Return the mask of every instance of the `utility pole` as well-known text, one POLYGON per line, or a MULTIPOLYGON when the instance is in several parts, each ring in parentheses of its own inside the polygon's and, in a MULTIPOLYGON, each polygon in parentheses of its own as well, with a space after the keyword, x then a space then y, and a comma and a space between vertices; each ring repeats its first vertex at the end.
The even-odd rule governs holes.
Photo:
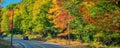
POLYGON ((10 9, 9 13, 8 17, 9 15, 9 28, 11 31, 11 48, 13 45, 12 46, 13 42, 13 22, 14 10, 12 9, 10 9))
POLYGON ((68 45, 70 45, 70 26, 69 28, 70 20, 70 13, 68 13, 68 45))
MULTIPOLYGON (((0 33, 1 31, 1 25, 2 15, 0 15, 0 33)), ((2 14, 2 11, 0 6, 0 14, 2 14)))

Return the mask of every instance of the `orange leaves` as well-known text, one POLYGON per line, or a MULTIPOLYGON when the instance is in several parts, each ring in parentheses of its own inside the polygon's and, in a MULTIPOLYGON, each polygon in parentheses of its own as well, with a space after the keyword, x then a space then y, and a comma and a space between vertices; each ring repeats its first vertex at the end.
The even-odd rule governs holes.
POLYGON ((49 11, 50 14, 54 14, 53 23, 54 21, 55 27, 59 28, 63 28, 61 29, 66 28, 67 28, 67 24, 72 20, 73 20, 73 17, 71 16, 69 16, 68 12, 66 10, 65 11, 63 7, 65 0, 52 0, 52 4, 53 3, 51 7, 52 7, 49 11), (69 19, 70 19, 70 20, 69 21, 69 19))
POLYGON ((49 13, 53 13, 59 10, 61 8, 57 7, 55 8, 53 8, 49 10, 49 13))
MULTIPOLYGON (((89 0, 85 0, 87 1, 81 3, 79 7, 78 6, 79 13, 83 15, 82 18, 82 20, 89 24, 91 24, 97 26, 98 26, 104 30, 104 29, 108 29, 112 31, 119 32, 120 31, 119 27, 120 29, 120 22, 119 24, 120 20, 119 22, 120 15, 119 17, 120 12, 117 11, 119 10, 114 7, 116 6, 111 6, 114 4, 105 4, 105 6, 103 2, 100 4, 101 3, 97 1, 97 2, 89 0), (102 6, 98 6, 98 4, 101 5, 102 6), (95 8, 92 10, 90 9, 95 8), (105 11, 104 9, 105 7, 105 11)), ((112 1, 106 2, 106 1, 104 2, 109 3, 112 1)))
POLYGON ((54 25, 55 23, 56 27, 61 28, 67 28, 67 24, 75 18, 71 16, 70 17, 67 11, 65 10, 61 11, 54 19, 54 25))
POLYGON ((60 7, 63 6, 65 0, 54 0, 51 2, 55 5, 60 7))
POLYGON ((12 8, 9 12, 8 16, 10 17, 13 16, 14 10, 12 8))
POLYGON ((72 32, 72 29, 67 30, 69 29, 65 30, 64 33, 61 33, 56 36, 65 36, 72 32))
POLYGON ((8 22, 8 27, 11 31, 13 28, 13 22, 14 21, 10 20, 8 22))
POLYGON ((95 21, 96 20, 92 17, 88 16, 83 16, 82 19, 83 20, 88 23, 89 23, 93 24, 95 21))
POLYGON ((69 15, 68 11, 64 9, 64 6, 65 0, 52 0, 52 6, 51 4, 52 9, 51 7, 48 13, 49 13, 49 16, 47 17, 52 16, 54 17, 51 19, 53 21, 51 22, 55 24, 53 25, 57 28, 61 28, 59 29, 63 31, 59 31, 61 32, 63 32, 58 35, 59 36, 63 36, 68 34, 67 30, 63 30, 69 28, 68 27, 68 25, 74 18, 74 17, 69 15))
POLYGON ((52 0, 53 5, 52 3, 51 7, 52 7, 49 11, 49 13, 58 13, 62 8, 63 10, 64 1, 66 0, 52 0))
POLYGON ((9 12, 8 17, 9 15, 8 27, 11 31, 13 28, 13 24, 12 17, 14 13, 14 10, 12 8, 9 12))
POLYGON ((116 32, 120 32, 119 27, 120 29, 120 25, 119 21, 120 23, 119 19, 120 17, 113 14, 107 13, 106 13, 102 16, 97 16, 96 18, 89 16, 83 16, 83 18, 82 19, 86 22, 93 25, 98 26, 103 29, 108 29, 112 30, 116 32))

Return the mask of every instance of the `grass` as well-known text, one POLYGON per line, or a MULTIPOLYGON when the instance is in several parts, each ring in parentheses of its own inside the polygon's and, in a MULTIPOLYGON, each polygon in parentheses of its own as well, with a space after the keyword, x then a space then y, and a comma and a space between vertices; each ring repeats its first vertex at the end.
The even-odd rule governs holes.
MULTIPOLYGON (((107 46, 98 44, 88 43, 83 43, 79 41, 70 41, 70 46, 73 48, 120 48, 120 46, 107 46)), ((67 44, 68 40, 62 39, 50 39, 48 40, 47 41, 47 42, 51 42, 56 43, 63 45, 66 45, 64 46, 68 45, 68 42, 67 44)))
MULTIPOLYGON (((73 48, 120 48, 120 46, 109 46, 103 45, 99 43, 95 43, 93 42, 89 43, 85 43, 84 41, 84 43, 81 41, 72 41, 71 39, 70 44, 72 47, 73 48)), ((49 39, 45 38, 47 39, 43 38, 42 38, 38 35, 34 36, 30 35, 32 36, 29 36, 31 40, 36 40, 40 41, 51 42, 56 43, 62 45, 68 46, 68 40, 64 39, 57 38, 49 39)), ((22 38, 22 36, 18 36, 18 38, 22 38)))
POLYGON ((10 46, 10 42, 0 39, 0 48, 15 48, 10 46))
POLYGON ((0 48, 9 48, 9 46, 8 45, 0 44, 0 48))
MULTIPOLYGON (((63 45, 68 45, 68 40, 62 39, 50 39, 46 41, 48 42, 52 42, 57 43, 63 45)), ((75 46, 82 44, 83 43, 81 43, 77 41, 70 41, 70 45, 75 46)))

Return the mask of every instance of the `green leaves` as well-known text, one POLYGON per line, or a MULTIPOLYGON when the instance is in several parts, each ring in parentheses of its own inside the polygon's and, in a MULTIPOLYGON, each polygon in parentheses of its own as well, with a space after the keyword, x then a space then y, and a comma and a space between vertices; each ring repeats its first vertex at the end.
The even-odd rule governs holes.
POLYGON ((2 17, 1 24, 1 30, 3 31, 7 31, 5 32, 9 33, 8 30, 9 32, 8 25, 8 11, 6 10, 4 10, 4 14, 3 12, 1 19, 2 17))
POLYGON ((0 0, 0 4, 4 2, 4 0, 0 0))
POLYGON ((96 7, 91 8, 90 11, 91 16, 95 17, 98 16, 103 16, 105 12, 106 13, 116 10, 115 9, 115 5, 113 3, 109 2, 101 1, 102 2, 98 2, 98 5, 97 3, 96 7))
POLYGON ((78 8, 80 1, 76 0, 72 3, 71 1, 66 1, 65 5, 64 3, 64 7, 67 11, 68 9, 69 14, 72 16, 79 16, 80 18, 81 14, 79 12, 78 8))
POLYGON ((112 45, 115 41, 116 42, 120 43, 119 42, 120 34, 114 32, 120 32, 119 27, 120 29, 120 23, 119 18, 120 13, 119 11, 120 9, 114 4, 113 0, 79 0, 24 0, 19 4, 13 3, 9 5, 8 5, 6 9, 1 9, 0 12, 0 17, 2 20, 1 19, 2 30, 4 30, 8 32, 11 31, 8 28, 8 10, 12 8, 13 8, 15 12, 14 13, 14 27, 15 33, 17 33, 30 34, 30 35, 35 33, 41 35, 42 37, 51 38, 59 36, 65 36, 65 38, 68 34, 68 24, 69 26, 69 31, 71 35, 73 40, 81 40, 85 42, 100 42, 106 44, 108 44, 112 39, 113 41, 111 43, 112 45), (113 40, 114 38, 115 40, 113 40))
POLYGON ((19 8, 17 7, 17 3, 11 3, 13 4, 9 4, 6 8, 8 10, 15 8, 19 8))

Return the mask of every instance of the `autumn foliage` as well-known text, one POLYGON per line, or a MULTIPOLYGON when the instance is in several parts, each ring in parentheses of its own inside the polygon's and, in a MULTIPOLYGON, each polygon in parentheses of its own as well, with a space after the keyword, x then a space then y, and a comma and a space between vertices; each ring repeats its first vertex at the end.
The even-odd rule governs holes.
POLYGON ((57 27, 62 29, 67 28, 67 26, 70 22, 71 21, 75 18, 74 17, 69 15, 67 11, 63 10, 65 11, 61 11, 54 19, 54 22, 56 26, 57 27))
POLYGON ((0 21, 1 23, 1 29, 6 31, 9 35, 9 31, 14 27, 15 31, 22 33, 24 33, 21 35, 23 35, 27 34, 31 36, 34 35, 34 36, 38 35, 42 38, 49 39, 58 37, 66 39, 68 37, 67 35, 69 34, 71 38, 71 40, 75 40, 82 42, 91 43, 91 42, 96 45, 96 44, 100 45, 116 45, 120 44, 120 9, 118 4, 118 0, 21 0, 23 1, 19 4, 13 4, 7 5, 9 6, 4 9, 0 9, 2 10, 0 14, 0 19, 3 19, 0 21), (9 9, 11 7, 14 9, 9 9), (14 17, 14 18, 11 17, 15 16, 14 17), (12 20, 13 18, 14 20, 14 21, 12 20))
MULTIPOLYGON (((109 13, 102 11, 102 13, 99 11, 96 12, 97 16, 95 17, 93 17, 92 14, 91 16, 89 11, 91 10, 85 10, 88 8, 84 8, 80 7, 78 8, 79 10, 79 12, 83 14, 83 15, 82 19, 86 22, 93 25, 101 27, 104 31, 105 28, 112 30, 116 32, 120 32, 119 28, 120 28, 119 22, 118 18, 120 18, 119 13, 120 15, 120 12, 111 11, 113 10, 110 8, 106 8, 109 12, 109 13), (115 20, 116 20, 116 21, 115 22, 115 20)), ((95 6, 96 6, 96 5, 95 4, 95 6)), ((94 6, 93 5, 93 7, 94 7, 94 6)))

